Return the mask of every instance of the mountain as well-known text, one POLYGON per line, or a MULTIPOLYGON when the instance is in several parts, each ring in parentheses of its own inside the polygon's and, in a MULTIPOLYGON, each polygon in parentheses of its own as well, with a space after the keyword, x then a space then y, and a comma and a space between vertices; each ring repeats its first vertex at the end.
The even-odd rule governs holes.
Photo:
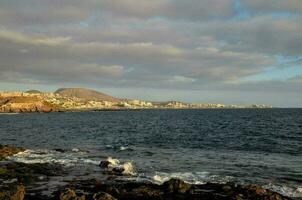
POLYGON ((121 100, 117 98, 111 96, 94 90, 82 88, 61 88, 54 92, 57 94, 70 97, 76 97, 84 100, 91 101, 89 100, 96 101, 105 101, 114 102, 118 102, 121 100))
POLYGON ((24 93, 37 94, 42 94, 42 92, 38 90, 29 90, 24 93))

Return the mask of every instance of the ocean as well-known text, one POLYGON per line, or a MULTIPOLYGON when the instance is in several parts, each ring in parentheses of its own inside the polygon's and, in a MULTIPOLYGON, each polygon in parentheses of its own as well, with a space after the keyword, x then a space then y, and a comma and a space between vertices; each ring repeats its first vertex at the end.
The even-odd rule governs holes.
POLYGON ((291 197, 302 197, 302 109, 206 109, 202 110, 148 110, 126 111, 79 112, 59 113, 25 113, 13 115, 0 114, 0 144, 7 144, 24 147, 26 151, 10 158, 10 160, 27 163, 59 163, 68 168, 69 174, 64 177, 55 178, 43 186, 49 189, 74 178, 81 179, 97 178, 105 180, 105 175, 101 173, 98 165, 101 160, 112 159, 118 164, 128 166, 128 174, 120 179, 139 181, 148 180, 160 183, 172 177, 177 177, 191 183, 201 184, 207 182, 216 182, 220 183, 233 182, 240 184, 256 184, 291 197))

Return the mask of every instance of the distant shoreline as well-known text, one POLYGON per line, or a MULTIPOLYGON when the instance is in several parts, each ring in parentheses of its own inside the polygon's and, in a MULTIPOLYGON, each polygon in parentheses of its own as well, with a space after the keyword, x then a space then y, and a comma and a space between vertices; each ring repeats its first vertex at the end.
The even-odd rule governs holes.
POLYGON ((27 111, 7 112, 1 112, 0 110, 0 114, 5 114, 10 115, 8 114, 14 115, 12 114, 31 113, 64 113, 91 112, 115 112, 134 111, 144 111, 149 110, 147 111, 156 110, 262 110, 281 109, 302 109, 302 108, 287 108, 274 107, 270 108, 151 108, 125 109, 86 109, 66 110, 59 110, 43 112, 44 111, 27 111))
POLYGON ((136 99, 120 99, 94 90, 79 88, 61 88, 55 92, 45 93, 33 90, 26 92, 0 92, 0 112, 4 113, 41 112, 53 112, 92 111, 105 111, 126 110, 171 109, 231 109, 254 108, 264 109, 265 108, 272 108, 272 106, 259 104, 255 104, 246 106, 232 105, 226 105, 218 103, 188 103, 176 101, 166 101, 160 102, 144 101, 136 99))

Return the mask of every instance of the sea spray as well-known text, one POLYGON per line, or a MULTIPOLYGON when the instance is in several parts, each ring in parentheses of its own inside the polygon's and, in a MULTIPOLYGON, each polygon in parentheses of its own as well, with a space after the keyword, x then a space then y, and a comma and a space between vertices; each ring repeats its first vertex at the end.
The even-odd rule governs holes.
POLYGON ((125 175, 134 175, 135 173, 134 167, 132 163, 130 162, 126 162, 122 164, 119 163, 121 162, 117 159, 111 158, 113 157, 108 157, 106 161, 110 162, 109 163, 108 166, 108 170, 115 172, 120 172, 125 175))

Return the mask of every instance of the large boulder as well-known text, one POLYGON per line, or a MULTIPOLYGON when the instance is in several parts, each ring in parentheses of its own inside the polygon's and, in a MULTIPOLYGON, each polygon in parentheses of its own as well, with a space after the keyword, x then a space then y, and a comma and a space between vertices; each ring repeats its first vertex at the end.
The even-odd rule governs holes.
POLYGON ((116 198, 115 198, 109 194, 104 192, 99 192, 93 195, 93 200, 116 200, 116 198))
POLYGON ((152 188, 153 187, 144 186, 140 186, 142 187, 134 188, 129 194, 131 198, 132 196, 132 199, 145 199, 160 200, 162 199, 164 194, 161 190, 152 188))
POLYGON ((66 189, 62 192, 61 192, 60 196, 60 200, 85 200, 85 195, 78 196, 74 190, 68 188, 66 189))
POLYGON ((19 148, 7 145, 0 145, 0 160, 2 160, 6 158, 7 157, 11 156, 20 152, 24 151, 26 149, 20 148, 19 148))
POLYGON ((110 162, 106 160, 105 161, 101 161, 99 165, 101 168, 106 169, 108 168, 111 163, 112 162, 110 162))
POLYGON ((246 195, 249 199, 258 199, 281 200, 285 200, 289 198, 283 197, 283 196, 279 194, 266 189, 260 187, 255 185, 246 185, 241 187, 242 193, 246 195))
POLYGON ((25 193, 25 189, 23 185, 12 185, 14 186, 10 186, 7 190, 2 188, 0 192, 0 199, 3 200, 23 200, 24 198, 25 193))
POLYGON ((186 193, 191 189, 191 185, 187 183, 186 183, 182 180, 173 178, 168 181, 164 183, 163 182, 163 187, 166 192, 169 193, 178 193, 182 194, 186 193))

